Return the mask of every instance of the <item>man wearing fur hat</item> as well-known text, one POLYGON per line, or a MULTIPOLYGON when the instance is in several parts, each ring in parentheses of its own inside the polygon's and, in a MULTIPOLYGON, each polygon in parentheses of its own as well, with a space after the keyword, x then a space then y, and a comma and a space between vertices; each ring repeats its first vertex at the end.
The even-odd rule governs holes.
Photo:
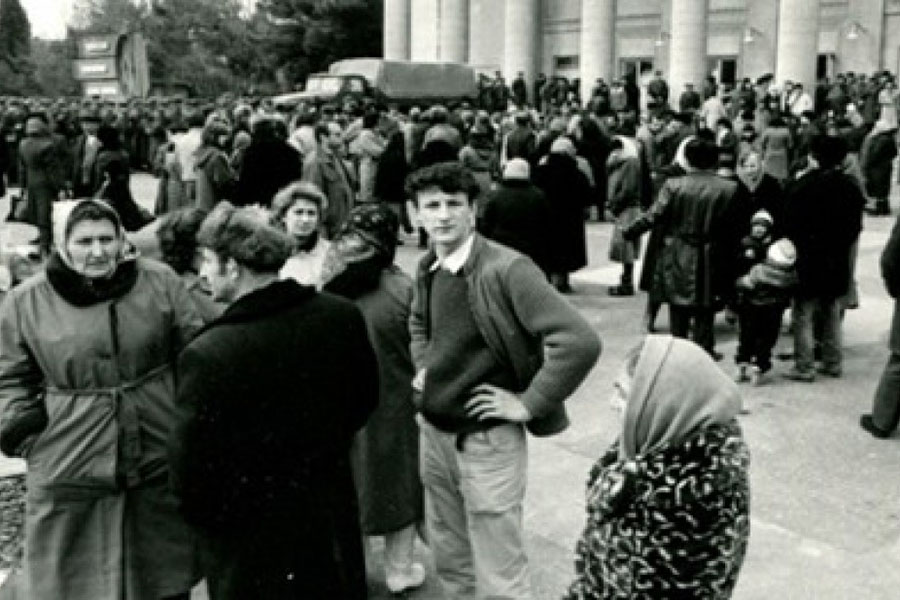
POLYGON ((177 401, 189 413, 174 430, 170 451, 174 487, 186 520, 199 529, 207 548, 204 570, 212 597, 218 600, 258 598, 316 598, 365 599, 366 581, 359 519, 350 465, 351 442, 378 402, 378 368, 362 314, 350 301, 319 293, 290 279, 279 281, 279 272, 293 247, 287 234, 271 226, 263 212, 252 208, 237 209, 224 201, 207 217, 197 235, 202 251, 201 277, 208 282, 214 300, 231 303, 227 311, 205 328, 179 355, 177 401))

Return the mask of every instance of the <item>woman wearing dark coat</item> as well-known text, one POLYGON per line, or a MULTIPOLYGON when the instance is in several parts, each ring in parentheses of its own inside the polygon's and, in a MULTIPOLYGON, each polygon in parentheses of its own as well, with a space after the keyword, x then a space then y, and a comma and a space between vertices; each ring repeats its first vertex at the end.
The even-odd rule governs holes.
POLYGON ((551 253, 548 262, 552 283, 560 292, 571 292, 568 280, 569 274, 587 265, 587 257, 584 212, 591 202, 591 189, 587 177, 580 171, 575 158, 575 146, 568 137, 559 137, 552 143, 550 154, 538 168, 534 178, 536 184, 544 193, 550 208, 551 219, 548 224, 547 242, 551 253))
MULTIPOLYGON (((774 223, 772 232, 775 240, 780 236, 781 223, 784 210, 784 191, 778 180, 764 170, 762 158, 759 153, 753 151, 742 156, 739 160, 737 171, 737 177, 743 185, 745 199, 748 207, 747 211, 751 216, 760 210, 766 210, 773 219, 774 223)), ((750 229, 749 217, 746 223, 746 229, 750 229)))
POLYGON ((486 237, 519 251, 527 256, 546 273, 548 272, 550 255, 553 249, 547 238, 547 228, 551 218, 549 206, 543 192, 530 181, 530 165, 524 158, 517 158, 509 161, 504 168, 503 177, 499 185, 487 198, 478 230, 486 237))
POLYGON ((394 264, 399 221, 385 204, 367 204, 354 208, 329 250, 325 290, 352 300, 362 312, 378 360, 379 374, 379 404, 363 429, 355 437, 352 456, 363 534, 370 536, 385 536, 385 574, 388 588, 393 593, 420 586, 424 581, 425 569, 412 559, 417 525, 422 519, 423 495, 419 473, 418 432, 411 384, 414 374, 410 350, 410 333, 407 325, 412 297, 412 280, 394 264))
POLYGON ((692 598, 727 600, 734 589, 746 552, 750 530, 749 451, 736 418, 742 405, 736 385, 695 344, 667 336, 650 335, 628 358, 615 383, 616 391, 611 401, 615 409, 623 413, 620 436, 591 469, 587 489, 587 523, 576 547, 576 578, 564 598, 568 600, 692 598))
POLYGON ((38 228, 40 235, 40 244, 43 252, 48 255, 52 242, 52 203, 58 199, 60 191, 64 189, 68 162, 60 145, 50 133, 47 119, 42 115, 33 115, 26 121, 25 136, 18 149, 18 165, 19 181, 27 200, 27 212, 25 220, 38 228))
POLYGON ((115 128, 104 124, 98 130, 97 136, 101 146, 96 158, 94 179, 96 187, 94 194, 108 203, 116 210, 126 231, 132 232, 141 229, 155 218, 136 203, 131 193, 129 185, 130 175, 129 158, 122 146, 119 131, 115 128))
POLYGON ((381 201, 386 203, 399 217, 404 230, 409 234, 413 231, 406 208, 405 180, 409 170, 406 159, 405 140, 403 130, 397 130, 390 137, 384 152, 379 160, 375 180, 374 195, 381 201))
POLYGON ((303 174, 303 158, 300 153, 277 134, 273 119, 263 118, 253 124, 253 140, 244 155, 238 182, 233 201, 237 205, 245 205, 258 204, 264 207, 269 207, 275 194, 289 183, 301 179, 303 174))
POLYGON ((230 199, 233 195, 236 177, 232 170, 228 156, 225 151, 230 137, 230 128, 225 122, 215 120, 204 126, 202 137, 202 146, 196 151, 195 162, 197 181, 197 189, 196 206, 202 210, 211 211, 221 200, 230 199))
POLYGON ((897 156, 896 127, 879 120, 864 141, 860 153, 860 163, 865 183, 865 192, 875 203, 870 212, 875 215, 890 215, 889 198, 893 165, 893 159, 897 156))
POLYGON ((237 209, 222 202, 205 220, 198 235, 204 256, 201 273, 210 283, 213 299, 232 303, 189 344, 178 358, 177 401, 189 414, 173 429, 170 451, 174 487, 186 520, 198 529, 206 548, 204 570, 212 600, 339 598, 348 600, 365 599, 367 590, 359 518, 350 462, 351 443, 377 404, 378 368, 362 314, 352 303, 289 280, 278 280, 278 273, 292 249, 290 237, 264 222, 253 209, 237 209))

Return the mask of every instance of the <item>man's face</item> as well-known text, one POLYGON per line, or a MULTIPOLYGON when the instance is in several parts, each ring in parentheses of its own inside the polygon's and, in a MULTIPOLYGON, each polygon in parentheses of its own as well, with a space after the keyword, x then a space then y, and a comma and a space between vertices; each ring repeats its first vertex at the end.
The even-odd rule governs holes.
POLYGON ((340 125, 335 122, 330 122, 328 125, 328 135, 325 139, 326 145, 330 151, 337 152, 343 148, 343 134, 340 125))
POLYGON ((202 248, 201 261, 199 276, 210 292, 213 300, 220 302, 229 303, 234 299, 237 289, 236 278, 232 269, 213 251, 207 248, 202 248))
POLYGON ((436 187, 431 187, 417 192, 417 209, 421 224, 436 245, 441 246, 451 252, 460 246, 470 236, 474 229, 475 219, 475 211, 466 194, 462 192, 447 193, 436 187))
POLYGON ((85 121, 81 124, 83 131, 87 134, 95 137, 99 128, 99 123, 95 121, 91 120, 92 121, 85 121))

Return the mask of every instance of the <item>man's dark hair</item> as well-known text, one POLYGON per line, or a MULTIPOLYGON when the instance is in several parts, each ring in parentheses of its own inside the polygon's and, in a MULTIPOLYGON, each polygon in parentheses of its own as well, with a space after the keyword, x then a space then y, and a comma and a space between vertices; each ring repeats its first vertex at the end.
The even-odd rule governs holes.
POLYGON ((842 138, 820 134, 812 137, 809 144, 810 155, 815 159, 821 169, 825 170, 834 168, 841 164, 846 156, 848 149, 846 141, 842 138))
POLYGON ((718 150, 714 142, 704 139, 698 137, 689 141, 685 147, 685 157, 689 165, 700 170, 711 170, 716 168, 718 161, 718 150))
POLYGON ((163 261, 175 270, 179 274, 184 274, 192 269, 197 249, 197 233, 207 214, 205 210, 197 208, 186 208, 169 213, 160 220, 156 233, 163 261))
POLYGON ((226 201, 221 201, 203 222, 197 234, 198 244, 215 252, 223 263, 230 258, 253 271, 260 273, 278 273, 293 251, 293 241, 288 234, 269 224, 254 208, 236 208, 226 201))
POLYGON ((480 190, 479 184, 470 171, 460 163, 456 161, 449 161, 434 164, 417 170, 408 177, 406 183, 406 190, 409 197, 414 198, 418 192, 430 188, 439 188, 443 193, 453 194, 461 192, 466 194, 470 203, 474 202, 478 195, 480 190))

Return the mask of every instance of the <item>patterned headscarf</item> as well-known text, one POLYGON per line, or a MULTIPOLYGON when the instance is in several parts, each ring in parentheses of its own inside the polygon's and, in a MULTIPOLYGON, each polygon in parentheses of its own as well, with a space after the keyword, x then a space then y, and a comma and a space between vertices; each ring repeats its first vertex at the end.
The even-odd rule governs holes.
POLYGON ((336 279, 365 279, 364 288, 368 286, 382 270, 391 266, 395 258, 399 225, 399 219, 390 208, 380 203, 361 204, 354 208, 332 242, 323 266, 322 281, 334 283, 336 279))

